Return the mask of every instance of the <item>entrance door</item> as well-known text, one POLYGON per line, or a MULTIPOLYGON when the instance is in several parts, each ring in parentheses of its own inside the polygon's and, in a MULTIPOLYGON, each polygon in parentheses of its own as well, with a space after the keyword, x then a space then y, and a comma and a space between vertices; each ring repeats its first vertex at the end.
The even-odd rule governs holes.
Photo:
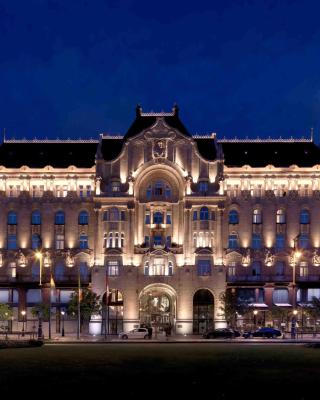
POLYGON ((205 289, 199 289, 195 294, 193 300, 193 334, 202 334, 208 330, 214 327, 214 322, 213 318, 214 314, 214 300, 213 296, 209 290, 205 289))

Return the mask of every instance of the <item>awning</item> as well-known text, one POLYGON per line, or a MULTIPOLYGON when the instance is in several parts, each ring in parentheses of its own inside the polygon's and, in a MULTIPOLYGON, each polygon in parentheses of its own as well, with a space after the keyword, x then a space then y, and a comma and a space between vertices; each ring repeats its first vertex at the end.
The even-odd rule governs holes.
POLYGON ((292 307, 292 305, 288 303, 274 303, 275 306, 282 307, 292 307))
POLYGON ((249 306, 257 308, 268 308, 267 304, 263 303, 250 303, 249 306))

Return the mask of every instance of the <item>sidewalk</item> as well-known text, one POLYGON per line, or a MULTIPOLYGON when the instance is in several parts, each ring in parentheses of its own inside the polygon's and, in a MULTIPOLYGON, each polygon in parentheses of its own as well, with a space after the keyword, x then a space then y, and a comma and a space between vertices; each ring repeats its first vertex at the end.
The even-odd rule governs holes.
POLYGON ((70 344, 84 343, 91 344, 96 344, 107 343, 105 344, 119 343, 123 344, 130 343, 140 343, 144 344, 159 343, 231 343, 237 344, 264 343, 279 343, 277 344, 288 343, 294 344, 301 343, 320 343, 320 336, 315 338, 311 335, 305 334, 303 338, 299 337, 295 339, 288 338, 268 339, 256 338, 246 339, 242 338, 230 339, 205 339, 198 335, 172 335, 168 338, 163 335, 158 335, 157 339, 154 337, 151 339, 131 339, 125 340, 119 339, 117 335, 109 335, 108 337, 100 336, 94 336, 86 334, 81 335, 79 340, 76 334, 62 337, 61 335, 54 334, 51 340, 45 337, 45 344, 57 344, 61 343, 70 344))

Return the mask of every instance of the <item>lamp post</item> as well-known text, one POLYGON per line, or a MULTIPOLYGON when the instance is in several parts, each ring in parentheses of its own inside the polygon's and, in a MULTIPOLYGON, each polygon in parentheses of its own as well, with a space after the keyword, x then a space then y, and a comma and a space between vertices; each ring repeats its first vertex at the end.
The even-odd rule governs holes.
POLYGON ((25 333, 25 319, 26 311, 24 310, 21 311, 22 319, 22 324, 23 322, 22 329, 22 337, 24 337, 25 333))
POLYGON ((81 310, 81 287, 80 270, 80 264, 79 262, 78 269, 78 298, 77 311, 78 316, 77 327, 77 339, 80 340, 81 319, 81 314, 80 316, 81 310))
POLYGON ((292 280, 292 292, 293 298, 292 302, 293 310, 293 315, 291 323, 291 338, 295 339, 296 335, 296 318, 297 314, 296 305, 296 266, 298 261, 301 256, 301 252, 298 249, 297 243, 298 237, 298 236, 294 238, 294 246, 293 259, 292 280))
POLYGON ((256 310, 253 311, 254 321, 254 329, 256 329, 256 317, 258 313, 258 311, 256 310))
MULTIPOLYGON (((41 288, 42 284, 42 253, 41 251, 37 251, 35 254, 36 257, 39 261, 39 285, 41 288)), ((42 317, 40 309, 38 312, 38 340, 41 340, 43 335, 42 326, 42 317)))
POLYGON ((62 327, 61 336, 63 337, 65 336, 64 327, 64 321, 65 311, 63 310, 61 311, 62 321, 62 327))

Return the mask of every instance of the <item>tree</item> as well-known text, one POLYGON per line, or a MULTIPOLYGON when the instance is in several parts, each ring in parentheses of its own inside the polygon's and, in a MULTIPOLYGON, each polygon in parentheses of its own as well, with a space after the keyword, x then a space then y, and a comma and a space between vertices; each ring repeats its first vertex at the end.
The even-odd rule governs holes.
POLYGON ((42 318, 43 320, 48 321, 49 319, 49 305, 48 305, 44 303, 39 303, 41 304, 38 304, 31 309, 31 312, 34 317, 42 318))
POLYGON ((227 324, 232 327, 236 327, 237 317, 238 314, 243 315, 248 313, 251 309, 248 303, 242 302, 238 300, 236 292, 227 289, 221 297, 221 302, 224 304, 220 308, 224 313, 227 324))
MULTIPOLYGON (((82 327, 84 323, 89 321, 92 314, 96 314, 100 313, 101 309, 101 303, 100 296, 95 293, 89 289, 87 288, 81 290, 80 301, 80 322, 82 327)), ((68 314, 72 316, 78 316, 78 292, 74 292, 71 296, 70 302, 68 306, 68 314)))
POLYGON ((0 320, 2 321, 6 321, 10 320, 13 315, 13 311, 11 307, 7 304, 2 304, 1 302, 0 307, 0 320))

